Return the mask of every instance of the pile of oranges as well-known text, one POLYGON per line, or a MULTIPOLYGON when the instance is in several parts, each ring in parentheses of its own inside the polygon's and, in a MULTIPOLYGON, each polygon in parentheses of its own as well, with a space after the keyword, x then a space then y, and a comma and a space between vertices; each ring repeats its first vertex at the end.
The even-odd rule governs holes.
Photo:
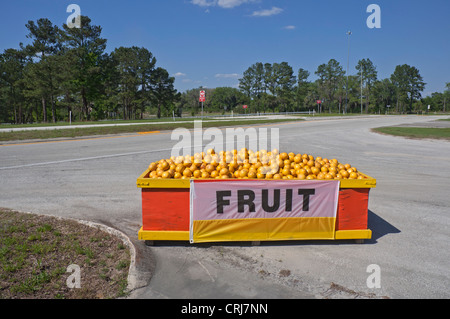
POLYGON ((154 162, 149 165, 149 178, 158 179, 263 179, 273 180, 290 179, 308 180, 317 179, 321 180, 344 179, 365 179, 366 177, 350 164, 342 164, 336 159, 330 159, 319 157, 314 157, 308 154, 281 153, 276 149, 270 151, 262 150, 255 152, 244 148, 239 151, 222 151, 216 155, 215 149, 210 149, 205 153, 197 153, 192 156, 179 156, 154 162))

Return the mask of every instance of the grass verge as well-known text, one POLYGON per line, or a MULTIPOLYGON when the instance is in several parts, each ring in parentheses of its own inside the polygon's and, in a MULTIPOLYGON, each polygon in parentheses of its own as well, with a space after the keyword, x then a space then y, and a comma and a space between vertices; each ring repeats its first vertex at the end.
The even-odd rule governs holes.
POLYGON ((90 227, 71 220, 62 220, 52 217, 21 213, 5 209, 0 209, 0 299, 112 299, 126 296, 128 270, 130 263, 130 254, 129 250, 120 239, 94 227, 90 227), (80 273, 80 288, 70 288, 66 281, 74 282, 71 277, 74 273, 67 270, 70 265, 79 265, 80 273))
MULTIPOLYGON (((45 130, 36 130, 12 132, 0 132, 0 141, 14 141, 40 139, 65 138, 73 138, 87 136, 105 135, 157 131, 172 130, 178 128, 185 128, 190 129, 194 128, 194 122, 176 122, 172 123, 162 123, 122 126, 112 126, 92 127, 88 125, 82 128, 59 129, 45 130)), ((236 126, 258 124, 271 124, 285 122, 301 121, 303 119, 276 119, 274 120, 265 119, 261 120, 240 120, 202 121, 202 128, 213 127, 236 126)))
POLYGON ((372 131, 379 133, 391 135, 396 136, 400 136, 404 137, 421 139, 424 138, 437 139, 441 139, 450 140, 450 128, 434 128, 412 127, 381 127, 372 129, 372 131))

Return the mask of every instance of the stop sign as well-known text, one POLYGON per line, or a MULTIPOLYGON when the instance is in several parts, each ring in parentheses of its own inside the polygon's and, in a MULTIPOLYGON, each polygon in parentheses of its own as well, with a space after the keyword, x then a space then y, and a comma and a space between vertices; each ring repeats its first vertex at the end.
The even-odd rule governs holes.
POLYGON ((205 102, 206 100, 206 95, 205 91, 200 91, 200 96, 199 101, 201 102, 205 102))

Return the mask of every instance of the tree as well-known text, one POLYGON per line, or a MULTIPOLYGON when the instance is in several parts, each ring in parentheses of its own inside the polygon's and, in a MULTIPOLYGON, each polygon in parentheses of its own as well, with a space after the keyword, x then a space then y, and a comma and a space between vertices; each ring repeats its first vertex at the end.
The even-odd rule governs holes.
POLYGON ((273 76, 275 80, 276 85, 275 94, 279 99, 280 103, 284 105, 284 111, 287 111, 293 99, 293 89, 296 83, 296 77, 292 68, 287 62, 283 62, 279 63, 273 63, 273 76))
POLYGON ((222 112, 234 110, 239 104, 243 104, 244 100, 243 94, 238 89, 229 87, 218 87, 213 91, 211 99, 211 105, 213 109, 222 111, 222 112))
POLYGON ((297 81, 296 98, 296 103, 298 108, 302 107, 304 105, 304 101, 308 93, 308 89, 309 83, 307 80, 310 75, 309 71, 306 70, 302 68, 301 67, 298 71, 297 81))
MULTIPOLYGON (((38 67, 33 70, 35 75, 39 74, 39 78, 46 77, 51 77, 52 69, 47 58, 51 55, 57 52, 60 48, 62 44, 57 40, 59 39, 60 29, 49 20, 50 19, 42 18, 37 20, 37 24, 33 21, 30 20, 26 25, 29 33, 26 37, 32 39, 32 44, 25 47, 25 49, 32 59, 37 60, 44 63, 38 67), (41 68, 38 72, 37 68, 41 68), (47 64, 46 66, 42 65, 47 64)), ((49 91, 52 91, 47 87, 36 87, 36 85, 48 85, 49 83, 45 81, 37 81, 37 84, 32 84, 28 87, 35 88, 35 92, 40 92, 43 112, 43 121, 47 123, 47 103, 49 91)), ((52 105, 52 109, 54 112, 54 105, 52 105)))
POLYGON ((151 89, 151 81, 152 73, 155 71, 156 59, 150 51, 145 48, 141 48, 133 47, 136 53, 137 57, 138 66, 137 73, 140 83, 140 89, 138 94, 139 100, 139 104, 140 118, 143 119, 143 114, 151 99, 152 94, 151 89))
POLYGON ((91 19, 85 16, 81 16, 81 28, 71 28, 64 24, 63 25, 64 32, 62 34, 62 39, 65 46, 69 49, 66 54, 72 55, 74 62, 72 71, 74 84, 81 96, 82 104, 82 114, 85 119, 90 119, 89 110, 90 102, 96 99, 101 94, 102 76, 101 69, 102 57, 106 47, 106 39, 101 38, 102 27, 91 25, 91 19))
POLYGON ((412 112, 412 106, 415 99, 419 99, 421 97, 421 93, 425 87, 425 83, 417 68, 410 66, 406 64, 396 66, 395 70, 390 79, 397 88, 398 99, 403 99, 409 102, 408 107, 408 112, 412 112))
POLYGON ((157 107, 157 117, 161 119, 161 111, 162 107, 169 108, 167 107, 173 106, 173 104, 179 97, 179 95, 174 87, 175 77, 170 77, 168 71, 158 66, 152 74, 151 80, 152 94, 154 102, 157 107))
POLYGON ((123 119, 130 119, 133 113, 133 109, 136 104, 138 98, 137 96, 140 83, 138 76, 138 62, 135 50, 133 48, 119 47, 114 50, 111 55, 115 62, 118 73, 118 96, 123 108, 123 119))
POLYGON ((328 63, 319 65, 315 74, 319 77, 318 81, 319 87, 319 91, 327 97, 328 107, 330 111, 335 98, 335 93, 338 88, 340 83, 342 83, 342 79, 345 73, 341 65, 334 59, 330 59, 328 63))
POLYGON ((376 106, 376 111, 385 112, 387 106, 393 103, 396 96, 396 89, 392 82, 388 79, 383 79, 383 80, 375 82, 371 91, 371 99, 375 102, 376 106))
POLYGON ((358 72, 358 78, 359 82, 363 84, 365 91, 365 95, 363 92, 364 90, 361 88, 360 92, 361 100, 364 95, 366 97, 365 112, 368 113, 369 105, 370 92, 372 88, 375 81, 377 81, 377 72, 376 68, 370 59, 363 59, 357 62, 356 69, 358 72))
POLYGON ((0 55, 0 86, 3 90, 2 91, 5 105, 9 105, 9 108, 5 107, 2 116, 4 120, 9 121, 11 109, 13 112, 14 123, 24 123, 24 117, 22 105, 24 101, 23 92, 23 74, 25 66, 25 62, 26 56, 23 50, 10 49, 6 49, 3 54, 0 55))

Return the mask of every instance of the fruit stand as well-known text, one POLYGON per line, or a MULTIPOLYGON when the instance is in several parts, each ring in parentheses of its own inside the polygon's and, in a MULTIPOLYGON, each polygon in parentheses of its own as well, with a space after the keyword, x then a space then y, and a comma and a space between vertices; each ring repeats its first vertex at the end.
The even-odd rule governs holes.
MULTIPOLYGON (((368 206, 370 190, 376 187, 376 180, 358 171, 359 178, 349 178, 317 179, 309 181, 302 177, 278 180, 258 178, 231 179, 227 178, 159 178, 150 173, 156 169, 151 165, 137 180, 137 187, 141 189, 142 205, 142 227, 138 233, 138 239, 150 243, 154 241, 189 241, 193 243, 231 241, 249 241, 253 242, 283 240, 336 240, 353 239, 359 242, 371 238, 372 233, 368 226, 368 206), (248 192, 257 191, 258 187, 269 196, 272 204, 265 203, 265 207, 274 208, 273 198, 287 195, 281 199, 283 209, 289 212, 289 216, 276 213, 265 214, 267 218, 238 218, 234 220, 226 219, 222 211, 216 210, 215 202, 220 200, 223 205, 220 209, 231 207, 236 200, 228 190, 224 196, 216 198, 214 194, 212 189, 236 189, 249 188, 248 192), (292 213, 302 197, 298 196, 304 184, 316 189, 315 198, 319 199, 319 188, 326 185, 337 187, 333 210, 334 215, 312 215, 308 218, 300 218, 292 213), (195 198, 201 191, 202 203, 206 201, 214 210, 211 214, 219 215, 221 220, 206 221, 201 218, 197 222, 193 214, 195 198), (201 227, 204 234, 196 236, 196 231, 200 232, 201 227), (209 189, 213 195, 206 197, 209 189), (265 231, 260 233, 260 228, 265 231), (194 191, 194 187, 199 189, 194 191)), ((234 214, 238 216, 262 216, 257 209, 249 214, 234 214)), ((305 201, 298 211, 305 210, 305 201)), ((249 206, 253 203, 242 197, 249 206)), ((253 196, 258 206, 257 199, 253 196)), ((199 204, 199 209, 203 207, 199 204)))

